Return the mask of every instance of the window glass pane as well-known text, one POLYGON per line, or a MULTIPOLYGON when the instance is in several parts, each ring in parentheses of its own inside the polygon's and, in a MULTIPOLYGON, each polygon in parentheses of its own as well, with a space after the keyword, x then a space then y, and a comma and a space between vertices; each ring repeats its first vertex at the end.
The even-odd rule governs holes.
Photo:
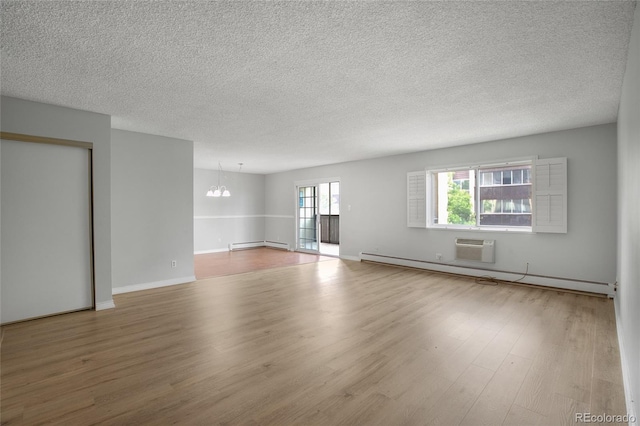
POLYGON ((329 187, 329 183, 321 183, 319 186, 319 199, 320 197, 319 206, 319 213, 322 215, 329 215, 330 213, 329 187))
POLYGON ((452 172, 444 172, 434 175, 434 186, 436 189, 436 196, 434 200, 435 210, 433 213, 434 219, 434 223, 443 224, 472 225, 476 225, 475 204, 474 196, 475 194, 475 188, 471 188, 469 176, 476 173, 474 170, 465 169, 452 172))
POLYGON ((442 225, 499 226, 506 227, 531 226, 531 205, 530 164, 512 165, 498 166, 466 170, 458 170, 432 174, 432 189, 433 223, 442 225), (477 181, 478 189, 473 185, 477 181))
POLYGON ((499 172, 495 171, 497 172, 493 172, 493 185, 500 185, 502 182, 502 176, 501 172, 499 172))
POLYGON ((506 171, 503 171, 502 174, 503 175, 502 180, 502 184, 505 185, 509 185, 512 183, 512 179, 511 175, 512 171, 510 170, 506 171))
POLYGON ((340 182, 332 182, 330 185, 331 190, 330 211, 332 215, 340 215, 340 182))
POLYGON ((513 200, 514 205, 513 206, 513 213, 521 213, 522 211, 522 200, 520 199, 516 200, 513 200))
POLYGON ((493 199, 490 200, 488 199, 482 201, 482 213, 493 213, 496 211, 497 205, 497 200, 493 199))
MULTIPOLYGON (((510 227, 521 226, 531 226, 531 211, 530 206, 531 186, 528 182, 524 182, 525 178, 529 179, 530 165, 511 166, 501 168, 491 167, 491 173, 493 173, 492 186, 486 186, 479 189, 478 197, 482 207, 479 222, 479 226, 506 226, 510 227), (528 204, 524 205, 526 200, 528 204)), ((482 175, 489 173, 479 169, 482 175)))
POLYGON ((503 211, 503 213, 512 213, 513 211, 513 204, 514 204, 513 200, 504 200, 503 211))
POLYGON ((482 186, 489 186, 493 184, 493 174, 490 172, 483 172, 482 174, 481 172, 482 180, 482 186))
POLYGON ((522 170, 514 170, 513 173, 513 184, 521 184, 522 182, 522 170))

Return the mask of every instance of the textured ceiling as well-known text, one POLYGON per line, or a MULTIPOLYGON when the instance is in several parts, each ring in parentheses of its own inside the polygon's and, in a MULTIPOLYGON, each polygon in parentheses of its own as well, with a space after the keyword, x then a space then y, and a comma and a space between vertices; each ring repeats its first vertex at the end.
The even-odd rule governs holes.
POLYGON ((616 121, 635 3, 626 1, 402 2, 96 1, 2 1, 1 94, 112 115, 112 127, 195 141, 194 167, 236 169, 238 162, 246 163, 242 171, 264 173, 485 141, 616 121))

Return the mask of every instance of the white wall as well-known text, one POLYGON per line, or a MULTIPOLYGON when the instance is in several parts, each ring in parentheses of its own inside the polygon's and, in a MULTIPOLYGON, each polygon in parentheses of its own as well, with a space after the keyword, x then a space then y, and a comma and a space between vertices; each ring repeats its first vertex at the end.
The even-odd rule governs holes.
POLYGON ((264 211, 265 206, 264 175, 231 172, 226 170, 220 174, 220 185, 226 186, 231 193, 231 197, 206 197, 205 195, 210 186, 218 184, 218 170, 195 169, 193 184, 194 214, 194 243, 193 250, 198 253, 228 250, 229 243, 237 243, 263 241, 265 234, 264 228, 265 224, 264 211))
POLYGON ((112 143, 112 219, 113 223, 112 242, 112 271, 114 292, 139 289, 162 284, 173 284, 194 281, 193 237, 193 200, 192 196, 193 174, 193 143, 189 141, 113 129, 111 133, 112 143), (178 263, 172 268, 173 259, 178 263))
POLYGON ((94 253, 96 302, 97 308, 112 306, 111 277, 111 150, 110 125, 110 117, 106 115, 2 96, 0 101, 1 113, 1 130, 7 132, 89 142, 93 143, 94 213, 94 253))
POLYGON ((618 258, 617 273, 619 288, 616 302, 618 327, 621 332, 619 336, 623 355, 623 372, 627 372, 627 388, 628 410, 633 409, 636 415, 640 414, 640 7, 636 6, 634 23, 629 48, 629 55, 622 90, 618 119, 618 155, 619 163, 618 176, 619 186, 618 209, 619 215, 618 238, 618 258))
POLYGON ((604 125, 445 149, 340 164, 268 175, 266 179, 266 239, 279 238, 293 245, 295 237, 294 219, 270 217, 270 215, 295 215, 294 181, 339 176, 341 183, 341 255, 356 257, 363 251, 422 260, 435 260, 436 252, 443 254, 446 262, 454 259, 454 240, 456 236, 496 239, 496 262, 493 269, 524 272, 528 261, 530 273, 573 279, 613 283, 616 275, 616 124, 604 125), (406 172, 471 162, 491 161, 534 155, 544 158, 568 157, 568 214, 569 230, 567 234, 536 234, 460 231, 406 228, 406 172))
MULTIPOLYGON (((1 298, 2 290, 1 292, 2 286, 2 279, 1 277, 2 275, 0 270, 0 320, 2 317, 2 312, 1 308, 2 304, 2 296, 1 298)), ((2 218, 1 213, 0 214, 0 242, 2 241, 2 237, 1 228, 2 218)), ((2 205, 1 201, 2 197, 1 188, 0 191, 0 212, 2 212, 2 205)), ((0 266, 2 262, 2 253, 1 248, 2 244, 0 244, 0 266)), ((3 330, 0 330, 0 345, 3 338, 3 330)), ((2 172, 0 168, 0 188, 2 187, 2 183, 1 178, 2 172)), ((1 153, 0 155, 0 166, 2 162, 1 153)), ((0 120, 0 129, 1 127, 1 118, 0 120)), ((2 151, 0 148, 0 152, 2 151)))

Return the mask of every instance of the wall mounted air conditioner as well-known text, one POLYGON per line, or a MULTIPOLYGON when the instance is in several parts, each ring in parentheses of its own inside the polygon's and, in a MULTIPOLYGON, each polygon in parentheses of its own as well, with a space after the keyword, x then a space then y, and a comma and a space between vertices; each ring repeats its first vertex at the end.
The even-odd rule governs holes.
POLYGON ((476 261, 486 263, 494 263, 495 250, 495 240, 482 240, 478 239, 456 238, 455 240, 456 256, 456 260, 476 261))

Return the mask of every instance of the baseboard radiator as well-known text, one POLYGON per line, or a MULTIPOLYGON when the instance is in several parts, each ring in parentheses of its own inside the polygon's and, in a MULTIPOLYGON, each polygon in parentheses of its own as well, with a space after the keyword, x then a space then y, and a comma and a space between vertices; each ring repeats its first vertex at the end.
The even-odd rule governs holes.
POLYGON ((252 242, 238 242, 229 244, 229 251, 247 249, 261 247, 268 247, 281 249, 285 250, 289 250, 289 245, 288 243, 269 241, 254 241, 252 242))
POLYGON ((485 263, 495 263, 495 240, 486 240, 462 238, 455 238, 455 256, 456 260, 475 261, 485 263))
POLYGON ((242 242, 230 243, 229 246, 229 251, 246 249, 259 247, 263 247, 265 246, 264 241, 255 241, 251 242, 242 242))
POLYGON ((290 246, 288 243, 271 241, 264 241, 265 246, 268 247, 280 249, 290 251, 290 246))
POLYGON ((523 271, 496 270, 480 263, 474 265, 468 264, 464 265, 460 264, 456 265, 437 261, 430 261, 373 253, 360 252, 360 261, 407 267, 474 277, 483 277, 490 276, 505 282, 516 281, 520 283, 596 294, 613 296, 614 288, 612 283, 594 281, 564 277, 559 277, 528 273, 523 277, 523 271))

